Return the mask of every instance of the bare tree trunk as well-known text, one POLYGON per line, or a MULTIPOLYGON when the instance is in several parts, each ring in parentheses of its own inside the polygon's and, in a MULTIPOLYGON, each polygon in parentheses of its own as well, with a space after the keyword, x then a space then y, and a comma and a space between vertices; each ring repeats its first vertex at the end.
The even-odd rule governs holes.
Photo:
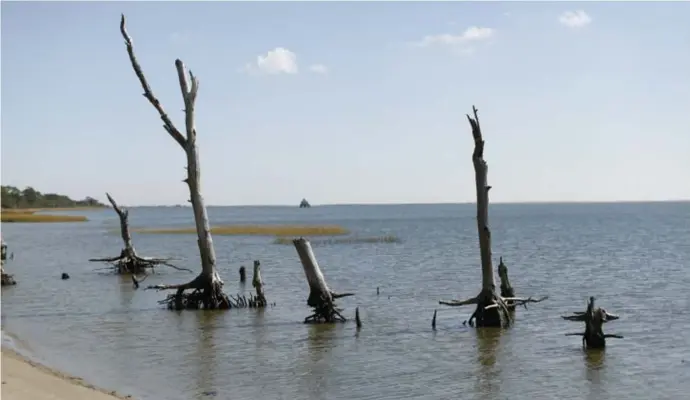
POLYGON ((595 298, 590 296, 587 307, 586 312, 576 312, 569 316, 562 316, 563 319, 571 321, 578 321, 585 322, 585 329, 584 333, 570 333, 565 335, 570 336, 582 336, 583 347, 590 348, 604 348, 606 345, 606 338, 623 338, 623 336, 612 334, 603 334, 603 324, 607 322, 619 319, 619 316, 607 313, 603 308, 594 308, 595 298))
MULTIPOLYGON (((523 304, 543 301, 546 297, 537 300, 531 299, 504 298, 497 294, 496 290, 492 264, 491 239, 491 232, 489 226, 488 212, 489 204, 489 191, 492 187, 488 185, 488 166, 483 157, 485 143, 483 139, 477 109, 473 107, 473 118, 467 115, 471 128, 474 141, 474 147, 472 158, 475 174, 477 205, 477 224, 480 253, 482 277, 482 289, 479 295, 474 298, 463 301, 441 301, 440 304, 456 306, 475 304, 477 308, 469 320, 470 326, 476 318, 476 327, 508 327, 512 321, 506 301, 510 301, 514 304, 523 304)), ((505 270, 507 279, 507 267, 505 270)))
POLYGON ((256 297, 254 301, 254 306, 258 308, 264 307, 268 304, 263 290, 263 281, 261 276, 260 265, 260 261, 255 259, 253 266, 253 275, 252 284, 256 291, 256 297))
POLYGON ((186 137, 175 127, 160 103, 155 97, 147 82, 142 70, 135 56, 131 39, 126 31, 124 14, 119 27, 126 44, 127 50, 132 67, 140 82, 146 98, 157 111, 164 124, 164 128, 186 153, 187 163, 187 177, 185 181, 189 187, 190 199, 194 213, 202 271, 193 281, 180 285, 158 285, 152 287, 159 289, 177 289, 176 294, 168 296, 164 302, 168 304, 169 308, 177 309, 188 308, 226 309, 231 307, 230 299, 222 291, 223 283, 216 270, 216 258, 206 209, 201 191, 201 175, 198 150, 196 142, 195 115, 195 103, 198 91, 199 83, 198 79, 189 70, 189 82, 187 78, 187 72, 182 60, 176 59, 175 65, 185 107, 185 115, 186 137), (188 289, 194 289, 194 292, 188 295, 183 292, 188 289))
MULTIPOLYGON (((170 259, 143 257, 138 256, 132 242, 131 236, 128 223, 128 210, 119 206, 113 198, 107 193, 105 194, 119 218, 121 235, 124 245, 119 256, 107 258, 91 259, 88 261, 95 262, 103 262, 112 263, 117 274, 145 274, 147 268, 153 269, 155 266, 164 265, 180 270, 185 270, 191 272, 191 270, 177 267, 169 263, 170 259)), ((133 278, 136 283, 137 281, 133 278)))
POLYGON ((293 243, 296 249, 305 273, 310 292, 307 301, 308 306, 314 308, 314 313, 305 319, 305 323, 314 322, 325 322, 329 323, 338 322, 345 322, 346 320, 341 314, 341 309, 337 308, 334 302, 335 299, 354 295, 354 293, 344 293, 340 294, 332 292, 328 286, 317 262, 309 241, 303 238, 293 239, 293 243))

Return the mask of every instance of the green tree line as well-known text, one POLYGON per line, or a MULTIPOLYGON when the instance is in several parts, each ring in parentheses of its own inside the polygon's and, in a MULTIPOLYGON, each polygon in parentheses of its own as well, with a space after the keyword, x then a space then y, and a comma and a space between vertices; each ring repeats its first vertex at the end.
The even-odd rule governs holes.
POLYGON ((1 186, 1 197, 0 201, 2 208, 56 208, 79 207, 102 207, 106 206, 90 196, 82 200, 73 200, 67 196, 53 193, 48 193, 44 194, 31 187, 27 187, 23 190, 13 186, 1 186))

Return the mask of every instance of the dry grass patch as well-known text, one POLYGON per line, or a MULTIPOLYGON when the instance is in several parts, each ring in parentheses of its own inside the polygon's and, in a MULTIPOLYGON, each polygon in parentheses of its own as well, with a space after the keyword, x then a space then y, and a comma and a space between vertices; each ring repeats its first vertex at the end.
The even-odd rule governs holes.
MULTIPOLYGON (((310 243, 314 245, 331 244, 346 244, 369 243, 400 243, 401 241, 397 236, 391 235, 384 235, 386 236, 368 237, 356 237, 334 238, 330 238, 310 240, 310 243)), ((277 237, 273 242, 273 244, 289 245, 293 245, 293 237, 277 237)))
POLYGON ((41 214, 35 214, 35 211, 21 212, 11 211, 13 212, 7 212, 6 210, 2 210, 1 217, 1 222, 6 223, 47 223, 70 222, 83 222, 88 221, 87 217, 83 216, 57 215, 41 214))
MULTIPOLYGON (((226 226, 215 226, 211 228, 211 233, 215 235, 264 236, 288 236, 292 237, 307 236, 330 236, 345 235, 350 234, 348 230, 342 227, 335 225, 228 225, 226 226)), ((191 234, 196 233, 196 228, 154 228, 134 229, 134 232, 149 234, 191 234)))

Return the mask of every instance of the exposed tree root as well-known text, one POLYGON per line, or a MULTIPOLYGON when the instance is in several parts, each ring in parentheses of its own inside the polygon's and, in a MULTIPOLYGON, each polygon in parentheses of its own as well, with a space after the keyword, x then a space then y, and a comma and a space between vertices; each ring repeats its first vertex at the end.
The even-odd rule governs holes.
POLYGON ((158 302, 160 304, 166 304, 168 309, 175 310, 191 309, 195 310, 200 309, 230 309, 233 305, 230 299, 222 290, 223 282, 214 275, 210 276, 202 273, 190 282, 184 284, 172 285, 156 285, 148 286, 147 289, 166 290, 176 290, 176 293, 170 294, 164 299, 158 302), (190 293, 185 293, 185 291, 190 289, 194 290, 190 293))
MULTIPOLYGON (((256 295, 251 294, 247 296, 238 293, 236 297, 224 294, 222 290, 223 282, 214 277, 208 278, 202 274, 187 284, 175 285, 151 285, 145 289, 168 290, 177 290, 175 294, 170 294, 164 299, 158 302, 161 304, 166 304, 168 309, 174 310, 193 309, 220 309, 243 308, 264 308, 269 305, 263 291, 263 283, 260 273, 260 263, 257 259, 254 263, 254 276, 252 281, 257 293, 256 295), (185 293, 185 291, 190 289, 194 290, 190 293, 185 293)), ((136 287, 140 282, 135 282, 136 287)))
POLYGON ((439 301, 439 304, 450 306, 477 305, 476 309, 469 319, 465 322, 471 326, 482 327, 508 327, 512 323, 513 319, 509 309, 509 303, 514 306, 525 305, 528 303, 538 303, 548 299, 548 295, 537 299, 529 298, 520 298, 514 297, 504 298, 496 294, 495 291, 483 290, 477 297, 462 301, 455 300, 445 301, 439 301))
POLYGON ((585 322, 585 331, 582 333, 569 333, 565 336, 582 336, 582 341, 583 347, 590 348, 604 348, 606 345, 606 338, 623 338, 623 336, 612 334, 603 334, 603 324, 607 322, 619 319, 620 317, 613 314, 609 314, 604 308, 594 308, 595 298, 590 296, 587 307, 586 312, 575 312, 570 316, 562 316, 563 319, 570 321, 578 321, 585 322))
POLYGON ((106 193, 107 198, 118 215, 120 220, 121 235, 125 246, 118 257, 90 259, 89 262, 105 262, 113 265, 113 271, 118 274, 145 274, 148 269, 152 269, 159 265, 165 265, 180 270, 192 271, 188 269, 178 267, 169 263, 170 259, 143 257, 138 256, 132 242, 128 222, 128 210, 119 206, 110 195, 106 193))

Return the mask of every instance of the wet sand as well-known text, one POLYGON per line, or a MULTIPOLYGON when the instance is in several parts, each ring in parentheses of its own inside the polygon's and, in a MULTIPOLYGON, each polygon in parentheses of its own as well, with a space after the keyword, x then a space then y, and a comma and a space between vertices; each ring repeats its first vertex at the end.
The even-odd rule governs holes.
POLYGON ((132 397, 120 395, 115 392, 110 392, 94 387, 80 378, 72 376, 34 362, 3 346, 1 370, 2 380, 1 392, 3 400, 99 400, 132 399, 132 397))

